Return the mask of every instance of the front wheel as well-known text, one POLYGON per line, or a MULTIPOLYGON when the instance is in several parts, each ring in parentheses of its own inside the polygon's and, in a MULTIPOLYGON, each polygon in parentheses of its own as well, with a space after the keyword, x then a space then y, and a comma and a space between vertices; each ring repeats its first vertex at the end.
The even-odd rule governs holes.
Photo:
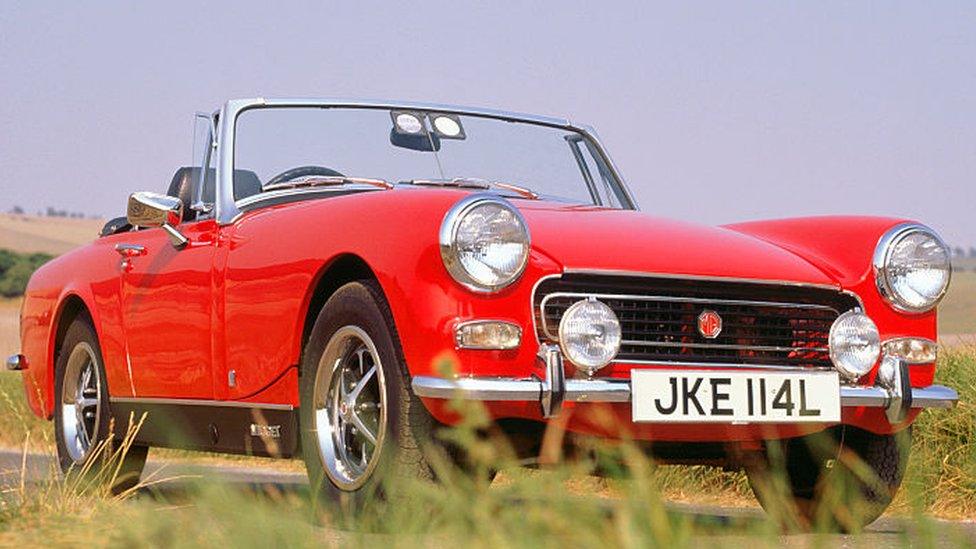
POLYGON ((911 446, 911 428, 896 434, 881 435, 850 427, 840 427, 823 433, 787 440, 780 446, 782 453, 772 460, 768 455, 746 469, 751 488, 764 508, 772 515, 802 529, 858 531, 878 519, 891 503, 902 481, 911 446), (793 513, 783 513, 784 508, 792 507, 793 513))
POLYGON ((149 450, 144 446, 130 445, 123 454, 112 454, 116 440, 108 440, 120 434, 112 432, 121 426, 112 426, 110 420, 108 391, 100 348, 96 334, 88 318, 83 315, 73 321, 66 332, 56 360, 55 379, 55 394, 57 399, 54 415, 56 447, 59 466, 64 474, 81 473, 108 481, 113 492, 120 493, 137 485, 149 450), (101 470, 95 460, 104 460, 106 470, 101 470))
POLYGON ((383 481, 393 476, 429 479, 434 477, 420 445, 433 439, 434 420, 409 388, 409 380, 388 306, 379 288, 371 281, 348 283, 336 291, 321 310, 310 335, 302 361, 300 383, 302 448, 312 490, 327 501, 354 508, 381 492, 383 481))

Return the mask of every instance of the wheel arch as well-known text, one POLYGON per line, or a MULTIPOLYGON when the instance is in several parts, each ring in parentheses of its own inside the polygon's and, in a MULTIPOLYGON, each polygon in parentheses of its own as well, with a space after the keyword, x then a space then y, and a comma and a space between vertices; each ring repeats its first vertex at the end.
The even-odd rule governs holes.
POLYGON ((373 280, 379 284, 378 278, 372 267, 359 255, 352 253, 344 253, 336 256, 322 266, 313 279, 306 296, 301 336, 298 342, 298 359, 301 360, 301 353, 304 349, 320 311, 327 301, 339 288, 348 283, 358 280, 373 280))
POLYGON ((46 397, 41 404, 44 416, 48 419, 52 419, 54 406, 54 392, 55 370, 59 353, 69 327, 77 318, 87 318, 96 334, 96 338, 100 338, 99 332, 92 309, 83 297, 78 292, 70 291, 64 294, 58 303, 53 315, 45 367, 43 388, 46 397))
POLYGON ((70 293, 64 297, 55 316, 54 339, 52 343, 52 368, 53 366, 53 361, 56 357, 68 328, 74 320, 80 317, 86 317, 94 325, 93 316, 86 302, 77 293, 70 293))

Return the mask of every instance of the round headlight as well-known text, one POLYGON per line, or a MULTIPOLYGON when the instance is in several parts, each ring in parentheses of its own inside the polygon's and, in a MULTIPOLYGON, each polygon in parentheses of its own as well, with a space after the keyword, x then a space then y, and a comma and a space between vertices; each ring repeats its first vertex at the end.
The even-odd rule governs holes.
POLYGON ((877 361, 881 351, 880 335, 875 323, 866 315, 858 311, 848 311, 839 316, 833 324, 829 333, 829 346, 831 359, 836 369, 847 379, 854 380, 868 373, 877 361))
POLYGON ((883 236, 875 252, 874 263, 876 281, 879 291, 896 309, 907 312, 918 313, 928 311, 938 304, 947 290, 951 276, 951 263, 949 249, 935 233, 926 227, 915 225, 903 225, 894 228, 883 236))
POLYGON ((618 352, 621 341, 621 328, 618 318, 610 307, 593 298, 576 302, 567 309, 560 320, 558 331, 561 348, 569 361, 590 375, 611 362, 618 352))
POLYGON ((495 196, 473 195, 458 202, 446 215, 440 230, 440 246, 443 262, 453 278, 473 291, 484 292, 497 291, 515 282, 525 269, 528 260, 530 241, 527 225, 518 210, 502 198, 495 196))

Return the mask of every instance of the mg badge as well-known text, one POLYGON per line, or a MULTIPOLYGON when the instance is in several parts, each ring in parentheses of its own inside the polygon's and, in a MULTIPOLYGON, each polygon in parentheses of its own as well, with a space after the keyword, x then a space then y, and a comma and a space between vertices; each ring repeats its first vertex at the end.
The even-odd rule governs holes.
POLYGON ((722 332, 722 319, 719 314, 712 310, 704 310, 699 315, 697 320, 699 333, 707 339, 715 339, 722 332))

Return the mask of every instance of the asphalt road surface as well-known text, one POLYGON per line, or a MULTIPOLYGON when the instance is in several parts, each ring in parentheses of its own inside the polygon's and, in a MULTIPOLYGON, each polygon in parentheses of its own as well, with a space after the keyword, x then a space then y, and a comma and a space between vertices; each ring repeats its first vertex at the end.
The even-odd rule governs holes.
MULTIPOLYGON (((253 491, 301 492, 308 489, 305 474, 250 467, 166 462, 150 459, 143 477, 165 468, 161 475, 170 478, 183 477, 153 488, 176 494, 188 488, 188 478, 204 478, 253 491)), ((827 546, 832 547, 869 547, 873 549, 905 546, 906 539, 911 539, 912 523, 909 519, 884 517, 872 524, 867 531, 857 535, 796 534, 780 536, 780 545, 787 547, 827 546)), ((760 510, 680 504, 669 504, 671 512, 690 517, 695 522, 713 526, 726 523, 733 526, 728 534, 702 536, 702 544, 737 547, 755 546, 754 539, 744 533, 737 533, 746 524, 765 521, 764 515, 760 510)), ((20 452, 0 450, 0 485, 9 485, 20 482, 23 468, 25 481, 29 483, 42 482, 51 478, 55 465, 53 457, 45 454, 28 454, 26 461, 20 452)), ((968 539, 970 546, 976 547, 976 520, 964 521, 937 521, 937 546, 956 547, 961 534, 968 539)))

